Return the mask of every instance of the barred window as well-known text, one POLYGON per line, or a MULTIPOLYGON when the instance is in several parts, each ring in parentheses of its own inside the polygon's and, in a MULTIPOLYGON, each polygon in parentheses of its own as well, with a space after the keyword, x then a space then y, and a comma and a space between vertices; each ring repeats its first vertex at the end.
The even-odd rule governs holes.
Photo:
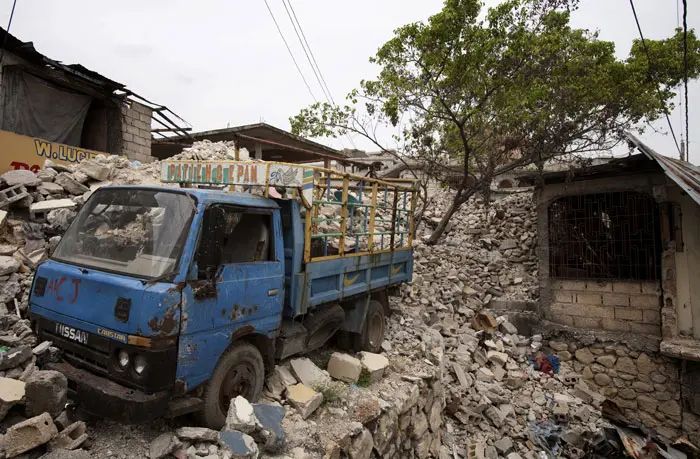
POLYGON ((550 205, 548 213, 550 266, 550 277, 564 279, 657 280, 660 275, 660 248, 658 206, 650 196, 637 192, 611 192, 561 197, 550 205))

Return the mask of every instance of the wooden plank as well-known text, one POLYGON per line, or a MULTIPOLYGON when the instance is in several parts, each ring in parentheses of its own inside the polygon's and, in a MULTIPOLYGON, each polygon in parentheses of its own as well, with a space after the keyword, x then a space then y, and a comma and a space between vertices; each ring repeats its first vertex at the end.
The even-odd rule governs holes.
POLYGON ((345 234, 347 229, 348 207, 348 190, 349 182, 347 177, 345 177, 343 183, 342 199, 342 203, 341 218, 342 218, 340 231, 341 235, 339 239, 339 245, 338 250, 339 256, 343 256, 344 252, 345 234))

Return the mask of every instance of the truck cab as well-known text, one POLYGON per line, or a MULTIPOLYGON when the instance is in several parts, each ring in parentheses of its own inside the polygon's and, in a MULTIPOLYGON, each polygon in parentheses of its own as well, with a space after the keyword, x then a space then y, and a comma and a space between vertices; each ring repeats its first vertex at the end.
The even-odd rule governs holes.
MULTIPOLYGON (((260 197, 248 193, 172 187, 110 187, 99 188, 84 205, 49 259, 38 267, 30 294, 30 316, 41 340, 50 340, 63 351, 63 361, 50 366, 67 376, 70 388, 83 408, 96 415, 133 422, 163 415, 199 411, 203 424, 219 429, 224 423, 230 400, 240 394, 253 401, 260 397, 266 371, 276 359, 322 345, 339 329, 353 332, 377 347, 383 338, 383 309, 370 285, 354 291, 345 276, 354 272, 345 267, 346 260, 326 260, 326 265, 304 261, 306 235, 298 201, 260 197), (380 335, 368 338, 364 325, 380 319, 380 335)), ((411 278, 412 266, 411 251, 375 255, 373 265, 360 257, 353 260, 357 268, 386 267, 386 283, 378 278, 374 290, 383 290, 411 278)))

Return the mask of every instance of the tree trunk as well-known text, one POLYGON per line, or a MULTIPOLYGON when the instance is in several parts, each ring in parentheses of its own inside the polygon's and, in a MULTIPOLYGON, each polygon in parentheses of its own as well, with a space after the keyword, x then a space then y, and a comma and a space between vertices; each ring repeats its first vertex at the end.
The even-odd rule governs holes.
POLYGON ((453 200, 443 216, 436 229, 432 232, 427 241, 427 244, 431 245, 435 244, 444 232, 451 218, 456 212, 464 201, 461 201, 456 195, 453 200))

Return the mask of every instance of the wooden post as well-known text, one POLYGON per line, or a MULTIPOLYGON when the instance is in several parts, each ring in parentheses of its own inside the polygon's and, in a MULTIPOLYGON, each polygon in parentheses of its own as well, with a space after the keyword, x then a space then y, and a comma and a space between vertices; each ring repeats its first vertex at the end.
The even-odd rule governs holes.
POLYGON ((373 252, 374 248, 375 217, 376 213, 378 187, 378 183, 373 183, 372 186, 371 207, 370 212, 369 235, 368 248, 369 252, 373 252))
POLYGON ((262 160, 262 144, 256 142, 255 145, 255 151, 254 158, 258 160, 262 160))
POLYGON ((311 244, 312 222, 312 214, 311 209, 306 209, 305 219, 304 246, 304 260, 306 263, 310 262, 311 256, 311 244))
POLYGON ((341 235, 339 239, 339 245, 338 250, 339 256, 344 256, 344 251, 345 235, 347 227, 348 207, 348 192, 349 182, 348 177, 344 177, 343 181, 341 217, 341 230, 340 228, 341 235))
MULTIPOLYGON (((412 193, 411 202, 411 208, 409 220, 409 228, 408 243, 408 247, 412 247, 415 229, 415 224, 414 219, 415 211, 417 204, 417 197, 418 191, 414 189, 412 193)), ((417 187, 417 181, 415 185, 417 187)))

